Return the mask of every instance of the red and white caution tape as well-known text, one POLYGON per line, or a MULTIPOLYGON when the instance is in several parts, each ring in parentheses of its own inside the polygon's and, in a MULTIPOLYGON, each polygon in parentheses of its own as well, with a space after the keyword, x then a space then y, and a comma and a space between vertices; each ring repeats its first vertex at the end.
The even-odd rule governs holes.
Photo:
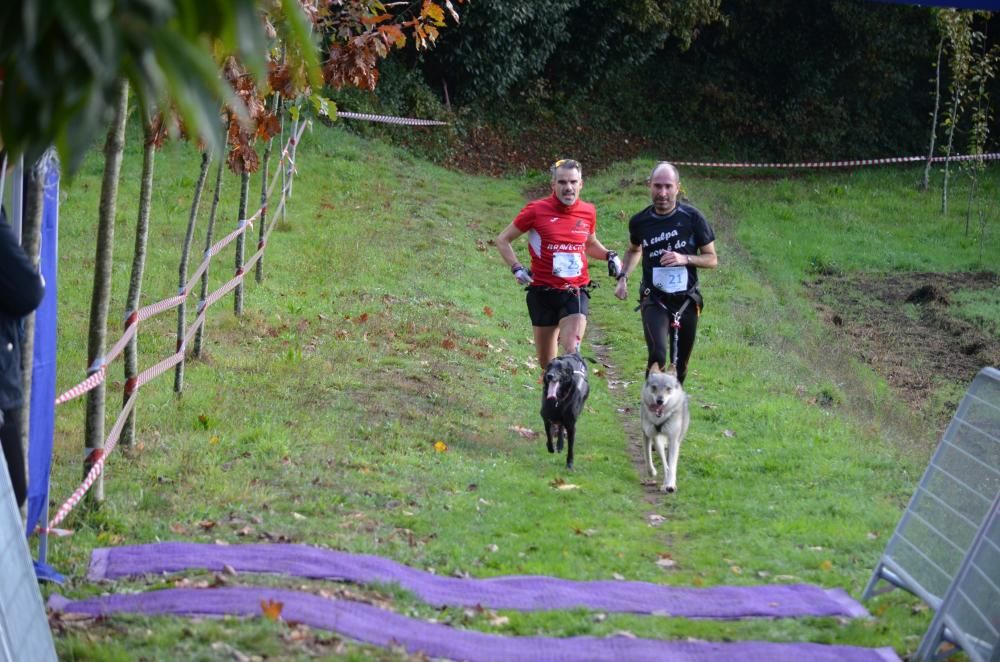
MULTIPOLYGON (((172 368, 185 359, 186 348, 205 321, 207 308, 237 286, 244 278, 247 269, 263 256, 266 241, 261 241, 258 250, 236 275, 199 304, 196 320, 187 330, 177 351, 126 382, 127 400, 102 448, 91 450, 89 458, 93 463, 82 483, 58 510, 43 532, 56 535, 70 535, 70 531, 56 528, 82 499, 103 472, 106 459, 117 445, 126 420, 134 407, 139 388, 172 368)), ((267 207, 264 203, 251 218, 242 220, 234 231, 207 250, 193 277, 176 296, 148 305, 128 315, 124 333, 105 356, 95 361, 87 378, 57 397, 54 404, 59 405, 81 396, 104 382, 107 374, 107 366, 119 355, 137 332, 139 323, 184 303, 189 293, 208 268, 211 259, 230 243, 253 226, 253 221, 264 214, 267 207)), ((304 130, 307 123, 303 123, 288 144, 293 147, 304 130)), ((278 207, 279 211, 283 208, 289 187, 286 183, 278 207)), ((288 145, 282 154, 282 161, 290 154, 288 145)), ((277 181, 276 176, 271 183, 270 190, 277 181)))
POLYGON ((103 449, 92 449, 89 458, 94 461, 82 483, 58 510, 46 527, 45 532, 57 532, 56 527, 80 501, 103 471, 106 459, 116 446, 126 419, 134 406, 137 394, 133 393, 123 407, 113 428, 106 441, 103 449))
POLYGON ((406 118, 392 116, 342 111, 337 111, 337 117, 343 118, 385 123, 402 125, 417 126, 434 126, 447 125, 448 123, 443 121, 422 119, 406 118))
MULTIPOLYGON (((894 157, 875 159, 865 159, 817 162, 777 163, 731 162, 670 161, 673 165, 692 167, 727 168, 794 169, 829 168, 851 167, 919 162, 927 162, 927 156, 910 156, 908 157, 894 157)), ((977 160, 990 161, 1000 159, 1000 153, 987 153, 979 155, 957 155, 948 157, 940 156, 931 158, 931 162, 956 161, 968 161, 977 160)))

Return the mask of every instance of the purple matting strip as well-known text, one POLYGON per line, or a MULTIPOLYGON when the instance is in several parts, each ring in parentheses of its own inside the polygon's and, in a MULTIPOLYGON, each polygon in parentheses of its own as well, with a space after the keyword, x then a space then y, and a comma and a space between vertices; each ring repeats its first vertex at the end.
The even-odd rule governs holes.
POLYGON ((264 600, 282 602, 281 619, 335 632, 358 641, 384 647, 402 644, 411 653, 423 653, 431 657, 473 661, 578 660, 619 662, 669 659, 675 662, 728 662, 732 661, 801 662, 883 662, 900 660, 892 648, 873 649, 849 646, 807 643, 672 641, 618 636, 603 638, 583 636, 566 638, 505 636, 460 629, 406 617, 365 604, 326 598, 303 592, 251 587, 233 587, 214 589, 166 589, 137 594, 113 595, 74 601, 53 593, 48 606, 57 611, 98 616, 129 612, 150 615, 207 616, 260 616, 264 600))
POLYGON ((613 612, 642 613, 676 617, 724 619, 817 616, 863 617, 869 613, 842 589, 824 589, 810 584, 735 586, 721 586, 701 588, 673 587, 644 582, 607 580, 581 581, 539 576, 504 576, 481 579, 468 579, 438 576, 378 556, 354 554, 295 544, 264 544, 222 545, 176 542, 94 549, 88 576, 92 581, 196 569, 223 571, 227 566, 242 573, 262 573, 351 582, 359 584, 396 583, 432 606, 476 606, 527 611, 583 608, 613 612))

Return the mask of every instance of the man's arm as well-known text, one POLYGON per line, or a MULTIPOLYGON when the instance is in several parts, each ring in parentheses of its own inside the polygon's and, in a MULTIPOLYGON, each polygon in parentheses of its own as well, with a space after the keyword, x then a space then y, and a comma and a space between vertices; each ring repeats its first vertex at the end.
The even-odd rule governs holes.
POLYGON ((627 280, 629 275, 635 268, 641 260, 641 247, 630 243, 624 257, 621 275, 619 276, 615 291, 616 297, 623 300, 627 298, 627 280))
POLYGON ((607 260, 609 250, 597 239, 596 234, 590 234, 587 238, 585 245, 585 254, 589 257, 600 260, 607 260))
POLYGON ((711 269, 716 268, 718 264, 718 258, 713 241, 699 248, 699 255, 688 255, 688 264, 698 268, 711 269))
POLYGON ((0 223, 0 265, 4 265, 0 269, 0 310, 9 316, 17 318, 25 316, 37 308, 43 298, 44 290, 42 279, 26 254, 18 243, 10 226, 5 223, 0 223))
POLYGON ((512 241, 524 234, 512 221, 496 238, 495 243, 500 254, 507 264, 511 268, 520 263, 512 246, 512 241))

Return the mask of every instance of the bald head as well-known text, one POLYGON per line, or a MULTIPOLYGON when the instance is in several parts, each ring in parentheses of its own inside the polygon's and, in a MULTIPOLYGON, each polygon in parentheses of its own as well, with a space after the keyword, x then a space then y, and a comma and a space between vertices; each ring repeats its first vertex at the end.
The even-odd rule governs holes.
POLYGON ((671 214, 676 207, 679 190, 679 176, 676 168, 668 162, 660 162, 654 167, 649 180, 650 195, 654 206, 654 211, 659 215, 671 214))
POLYGON ((656 177, 659 172, 666 171, 675 181, 679 181, 679 172, 673 164, 662 160, 655 165, 650 176, 650 180, 656 177))

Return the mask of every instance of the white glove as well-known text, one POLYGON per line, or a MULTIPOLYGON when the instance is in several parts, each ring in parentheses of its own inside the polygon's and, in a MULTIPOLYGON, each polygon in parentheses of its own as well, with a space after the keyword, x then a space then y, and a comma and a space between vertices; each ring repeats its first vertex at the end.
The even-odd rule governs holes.
POLYGON ((512 272, 519 285, 529 285, 533 282, 532 273, 519 264, 515 264, 511 269, 512 272))
POLYGON ((611 251, 609 250, 607 254, 608 270, 609 276, 612 278, 617 278, 622 273, 623 265, 621 260, 615 251, 611 251))

